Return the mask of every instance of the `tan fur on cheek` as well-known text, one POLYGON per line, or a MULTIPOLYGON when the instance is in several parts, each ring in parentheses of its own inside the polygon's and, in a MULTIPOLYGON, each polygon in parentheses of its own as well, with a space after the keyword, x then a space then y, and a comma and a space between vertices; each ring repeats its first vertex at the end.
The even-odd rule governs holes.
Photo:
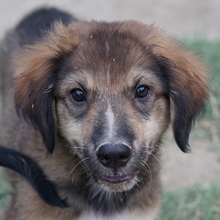
MULTIPOLYGON (((63 137, 67 140, 69 144, 71 149, 74 150, 75 154, 77 152, 81 155, 77 155, 83 157, 81 153, 83 148, 88 147, 89 147, 90 143, 90 139, 93 129, 93 124, 90 124, 89 121, 92 121, 93 116, 91 115, 92 113, 91 112, 87 112, 87 114, 85 118, 77 119, 72 116, 67 108, 68 107, 61 102, 58 102, 57 105, 58 126, 59 131, 63 137)), ((69 108, 73 108, 74 110, 74 106, 71 106, 70 101, 69 106, 69 108)))
POLYGON ((164 98, 160 98, 157 102, 154 107, 149 114, 149 118, 145 119, 146 118, 137 119, 135 119, 140 121, 138 123, 137 120, 133 127, 136 134, 138 138, 137 139, 134 144, 135 148, 137 148, 144 143, 147 148, 152 148, 148 150, 151 150, 156 146, 167 128, 170 121, 169 109, 169 105, 168 101, 164 98))
POLYGON ((80 123, 70 115, 66 106, 58 102, 57 107, 58 125, 58 127, 59 131, 66 140, 73 146, 77 143, 80 143, 82 139, 82 134, 81 129, 82 131, 81 123, 80 123))

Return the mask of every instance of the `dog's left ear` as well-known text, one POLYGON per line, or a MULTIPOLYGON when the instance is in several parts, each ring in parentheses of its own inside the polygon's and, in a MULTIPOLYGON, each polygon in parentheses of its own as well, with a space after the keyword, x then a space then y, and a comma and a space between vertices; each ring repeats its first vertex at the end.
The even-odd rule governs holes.
POLYGON ((27 46, 15 60, 15 74, 14 78, 15 98, 15 102, 18 113, 20 113, 34 125, 40 132, 48 152, 52 153, 54 148, 56 136, 56 122, 54 104, 55 106, 54 91, 54 87, 55 87, 59 72, 59 68, 63 59, 74 47, 76 40, 74 37, 73 29, 66 27, 60 23, 56 23, 53 28, 42 41, 33 45, 27 46))
POLYGON ((203 64, 198 61, 196 56, 191 52, 185 50, 182 45, 174 40, 168 38, 164 38, 157 34, 154 39, 150 42, 152 51, 156 58, 159 65, 161 69, 161 73, 167 87, 170 99, 170 105, 171 119, 174 136, 177 144, 182 151, 185 152, 189 151, 189 146, 188 141, 191 128, 194 121, 196 117, 199 113, 203 113, 205 105, 209 96, 208 91, 208 80, 207 71, 203 64))

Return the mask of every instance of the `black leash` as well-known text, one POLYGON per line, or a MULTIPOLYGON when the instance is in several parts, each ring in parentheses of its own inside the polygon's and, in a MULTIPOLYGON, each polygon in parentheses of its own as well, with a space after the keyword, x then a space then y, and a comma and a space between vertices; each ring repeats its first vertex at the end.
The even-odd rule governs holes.
POLYGON ((53 183, 47 179, 47 178, 43 171, 34 160, 20 152, 19 151, 8 148, 1 146, 0 147, 0 166, 6 167, 15 171, 27 179, 28 181, 32 186, 38 193, 41 198, 48 204, 52 206, 56 206, 62 208, 64 208, 69 207, 68 206, 65 201, 60 198, 53 183))

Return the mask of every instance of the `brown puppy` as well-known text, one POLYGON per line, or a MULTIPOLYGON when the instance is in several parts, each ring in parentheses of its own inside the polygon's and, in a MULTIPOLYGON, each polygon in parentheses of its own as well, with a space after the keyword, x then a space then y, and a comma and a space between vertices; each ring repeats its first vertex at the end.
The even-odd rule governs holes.
POLYGON ((8 153, 8 164, 1 163, 24 175, 27 179, 11 171, 7 173, 13 189, 12 200, 5 215, 5 220, 37 220, 42 219, 55 220, 154 220, 157 213, 161 193, 160 178, 160 166, 158 162, 161 138, 170 123, 172 124, 174 137, 181 150, 185 152, 189 151, 188 140, 193 121, 203 108, 208 96, 206 72, 202 64, 189 52, 183 49, 180 44, 166 36, 161 29, 132 21, 107 23, 103 22, 91 22, 77 21, 69 15, 54 9, 41 9, 29 15, 13 30, 4 39, 1 46, 1 89, 3 98, 0 141, 4 145, 16 150, 8 153), (46 181, 53 182, 56 192, 69 208, 63 208, 52 196, 53 192, 42 186, 46 181), (14 105, 14 99, 17 110, 21 117, 17 116, 14 105), (21 167, 15 169, 18 160, 21 167), (42 195, 49 197, 49 203, 42 195))

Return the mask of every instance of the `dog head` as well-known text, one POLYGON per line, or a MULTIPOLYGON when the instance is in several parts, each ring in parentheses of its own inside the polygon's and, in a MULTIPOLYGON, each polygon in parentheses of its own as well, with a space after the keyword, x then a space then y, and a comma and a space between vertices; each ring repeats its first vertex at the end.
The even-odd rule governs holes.
POLYGON ((148 160, 155 152, 163 134, 171 121, 176 142, 182 151, 188 151, 188 140, 193 120, 203 108, 208 96, 206 72, 202 64, 189 52, 185 51, 179 43, 165 36, 163 32, 152 26, 146 26, 136 22, 108 23, 88 22, 78 22, 66 27, 60 23, 56 23, 53 28, 41 42, 27 47, 22 53, 22 57, 16 60, 15 79, 15 101, 18 110, 37 127, 42 135, 47 150, 52 154, 58 133, 67 141, 71 153, 76 154, 80 159, 80 163, 95 182, 100 185, 107 191, 127 191, 133 188, 142 178, 141 171, 148 169, 148 160))

